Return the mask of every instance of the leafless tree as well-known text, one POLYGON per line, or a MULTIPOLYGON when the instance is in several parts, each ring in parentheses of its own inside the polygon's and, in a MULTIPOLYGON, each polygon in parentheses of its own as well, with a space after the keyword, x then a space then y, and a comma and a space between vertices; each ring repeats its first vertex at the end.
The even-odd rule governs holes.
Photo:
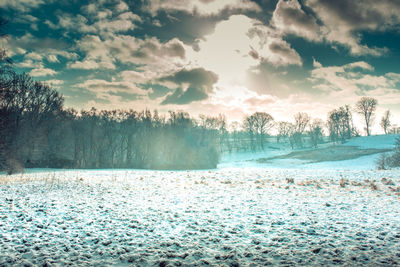
POLYGON ((363 116, 366 127, 367 136, 370 136, 370 128, 374 118, 374 113, 376 109, 378 102, 375 98, 367 97, 362 97, 356 104, 356 111, 362 116, 363 116))
POLYGON ((295 132, 302 134, 304 133, 310 121, 310 117, 307 113, 301 112, 300 112, 296 114, 294 118, 295 118, 295 125, 294 123, 295 128, 295 132))
POLYGON ((322 141, 323 133, 324 122, 320 119, 314 119, 309 125, 309 131, 308 131, 310 139, 311 145, 316 148, 318 144, 322 141))
POLYGON ((303 147, 303 136, 310 121, 310 117, 307 113, 299 112, 294 117, 295 121, 293 129, 291 133, 290 132, 289 140, 292 147, 292 148, 297 147, 303 147))
POLYGON ((245 119, 245 123, 244 124, 252 139, 255 134, 258 138, 260 149, 264 149, 265 136, 267 135, 270 130, 274 125, 274 121, 273 117, 269 114, 264 112, 255 112, 255 113, 245 119))
POLYGON ((330 139, 334 142, 345 142, 346 139, 349 139, 357 134, 356 130, 353 125, 352 115, 350 109, 351 108, 347 105, 333 110, 329 112, 328 116, 327 125, 329 132, 330 139))
POLYGON ((277 140, 278 144, 281 140, 281 139, 288 138, 290 134, 293 130, 294 129, 294 125, 292 123, 284 121, 282 121, 277 123, 277 129, 278 131, 277 136, 277 140))
POLYGON ((383 129, 385 134, 387 134, 391 125, 390 118, 390 110, 386 110, 382 118, 381 119, 380 126, 381 124, 382 129, 383 129))

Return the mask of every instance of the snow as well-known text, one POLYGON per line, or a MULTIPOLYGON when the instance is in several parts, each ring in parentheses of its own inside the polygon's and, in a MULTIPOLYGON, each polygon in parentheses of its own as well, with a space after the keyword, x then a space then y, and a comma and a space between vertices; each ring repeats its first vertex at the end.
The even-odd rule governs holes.
POLYGON ((194 266, 208 263, 214 265, 258 265, 266 263, 288 265, 331 265, 336 263, 347 264, 388 265, 400 262, 400 202, 397 190, 400 174, 399 170, 385 171, 307 170, 301 169, 227 168, 218 170, 200 171, 81 170, 57 171, 36 170, 23 175, 1 176, 0 197, 0 265, 28 264, 39 265, 43 263, 65 265, 123 265, 136 264, 142 266, 164 264, 194 266), (392 180, 395 185, 387 185, 380 180, 384 177, 392 180), (341 178, 350 180, 345 187, 340 187, 339 182, 341 178), (370 184, 373 180, 379 190, 372 190, 370 184), (288 183, 285 178, 293 178, 295 183, 288 183))
MULTIPOLYGON (((30 169, 24 174, 0 175, 0 266, 12 266, 16 265, 33 266, 51 265, 102 266, 112 265, 123 266, 195 266, 201 265, 224 266, 257 266, 261 265, 316 266, 346 265, 391 266, 400 264, 400 169, 378 171, 372 166, 365 168, 357 165, 368 163, 371 156, 364 157, 344 162, 325 162, 310 164, 290 159, 278 161, 283 165, 272 168, 246 160, 253 157, 266 157, 262 153, 254 156, 244 154, 231 156, 232 165, 227 159, 219 169, 190 171, 114 170, 76 170, 30 169)), ((351 140, 348 145, 371 147, 372 140, 351 140)), ((390 145, 389 137, 379 137, 381 143, 390 145)), ((269 155, 277 155, 284 152, 275 150, 269 155)))

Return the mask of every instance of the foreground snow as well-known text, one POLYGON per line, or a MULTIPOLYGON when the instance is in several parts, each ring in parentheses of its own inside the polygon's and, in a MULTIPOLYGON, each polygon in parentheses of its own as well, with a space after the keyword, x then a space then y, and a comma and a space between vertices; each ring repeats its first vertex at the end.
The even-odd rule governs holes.
POLYGON ((180 265, 187 266, 200 265, 255 266, 267 264, 296 265, 390 265, 400 264, 400 201, 399 197, 400 171, 352 171, 284 169, 245 169, 235 168, 206 171, 146 171, 120 170, 52 171, 36 170, 23 175, 0 176, 0 266, 19 264, 32 265, 50 264, 67 265, 142 265, 180 265))

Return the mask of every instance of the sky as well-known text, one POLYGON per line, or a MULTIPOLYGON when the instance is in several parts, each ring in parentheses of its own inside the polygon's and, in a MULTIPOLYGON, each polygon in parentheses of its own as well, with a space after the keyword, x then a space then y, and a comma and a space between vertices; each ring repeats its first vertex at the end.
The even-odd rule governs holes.
MULTIPOLYGON (((0 0, 1 15, 9 20, 6 31, 10 36, 0 44, 10 53, 17 71, 28 73, 36 79, 47 83, 64 95, 66 107, 82 109, 155 109, 162 113, 172 110, 184 110, 194 116, 225 114, 229 121, 241 121, 245 116, 257 111, 270 113, 277 121, 292 121, 295 112, 307 112, 311 117, 326 120, 328 112, 346 104, 352 106, 363 96, 375 97, 379 102, 373 131, 380 132, 379 121, 385 111, 390 108, 392 124, 400 124, 400 1, 394 0, 278 0, 100 0, 96 1, 16 0, 0 0)), ((359 117, 355 115, 356 124, 362 130, 359 117)))

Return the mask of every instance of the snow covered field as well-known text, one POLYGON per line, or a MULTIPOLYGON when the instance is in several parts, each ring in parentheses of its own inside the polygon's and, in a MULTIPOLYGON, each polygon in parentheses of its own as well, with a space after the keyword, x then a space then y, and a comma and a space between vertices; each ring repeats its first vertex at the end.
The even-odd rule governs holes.
MULTIPOLYGON (((195 171, 103 170, 62 170, 30 169, 24 174, 6 175, 0 173, 0 266, 49 266, 53 265, 102 266, 110 265, 125 266, 192 266, 201 265, 224 266, 294 265, 299 266, 329 266, 334 265, 357 266, 391 266, 400 264, 400 169, 385 171, 375 171, 374 161, 378 154, 342 161, 332 161, 312 163, 294 159, 277 160, 266 164, 256 164, 254 159, 266 156, 264 152, 253 155, 242 154, 232 155, 215 170, 195 171)), ((366 148, 392 148, 396 135, 353 139, 345 145, 366 148)), ((287 151, 268 151, 268 156, 281 155, 287 151)))
POLYGON ((230 266, 287 265, 346 265, 387 266, 400 264, 400 170, 384 171, 307 169, 225 168, 220 170, 199 171, 75 170, 64 171, 48 170, 30 170, 25 175, 0 176, 0 266, 17 265, 70 265, 167 266, 223 265, 230 266))

